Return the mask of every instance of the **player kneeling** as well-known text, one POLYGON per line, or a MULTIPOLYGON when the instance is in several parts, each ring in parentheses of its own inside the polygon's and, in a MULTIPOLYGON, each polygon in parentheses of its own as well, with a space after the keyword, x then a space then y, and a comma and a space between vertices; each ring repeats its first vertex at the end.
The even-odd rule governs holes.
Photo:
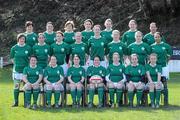
POLYGON ((59 108, 59 104, 60 92, 64 90, 64 88, 62 84, 62 83, 64 79, 64 74, 63 69, 62 67, 57 65, 57 60, 55 56, 51 56, 49 64, 48 68, 47 66, 44 72, 44 82, 46 83, 45 87, 46 93, 47 107, 50 108, 51 108, 51 103, 52 91, 54 91, 54 92, 55 108, 59 108))
POLYGON ((128 94, 129 104, 132 108, 133 106, 134 91, 136 90, 137 104, 137 106, 139 106, 142 98, 143 90, 145 86, 145 84, 143 82, 145 73, 145 69, 143 65, 138 64, 138 58, 137 54, 132 54, 131 57, 131 63, 125 70, 126 77, 128 82, 127 84, 128 90, 128 94))
POLYGON ((110 98, 111 107, 115 107, 114 95, 116 91, 116 100, 117 98, 116 102, 118 105, 119 107, 120 105, 121 100, 122 102, 122 92, 125 86, 124 83, 126 81, 124 73, 125 67, 118 61, 120 61, 120 57, 118 53, 116 51, 113 55, 113 63, 108 66, 107 70, 107 74, 106 78, 107 84, 109 90, 110 98))
POLYGON ((153 53, 150 56, 150 63, 146 65, 146 72, 148 80, 148 84, 147 85, 149 89, 150 93, 148 94, 150 94, 151 106, 153 108, 159 108, 159 104, 161 92, 162 88, 163 90, 163 85, 161 81, 161 76, 162 68, 161 66, 156 64, 157 60, 157 54, 153 53), (156 100, 156 104, 155 102, 156 100))
POLYGON ((96 88, 98 91, 98 95, 99 103, 98 107, 101 108, 103 105, 104 88, 104 80, 106 73, 106 69, 104 67, 100 66, 100 59, 97 55, 94 59, 93 64, 92 66, 88 67, 87 71, 87 75, 89 79, 88 91, 89 93, 89 103, 88 107, 91 108, 93 106, 93 102, 95 91, 96 88))
POLYGON ((29 66, 24 68, 23 73, 23 80, 25 83, 24 90, 25 88, 25 96, 26 106, 27 108, 31 108, 31 99, 31 95, 33 95, 33 107, 32 107, 33 109, 37 109, 37 101, 40 89, 39 91, 39 85, 42 79, 42 69, 38 66, 37 65, 37 58, 35 56, 31 56, 30 59, 30 64, 29 66))

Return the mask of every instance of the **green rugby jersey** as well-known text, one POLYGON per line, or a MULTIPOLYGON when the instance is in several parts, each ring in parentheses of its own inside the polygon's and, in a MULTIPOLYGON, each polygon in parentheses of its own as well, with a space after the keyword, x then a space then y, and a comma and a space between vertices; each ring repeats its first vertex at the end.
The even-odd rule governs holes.
POLYGON ((90 54, 89 52, 90 56, 90 59, 93 60, 95 56, 99 56, 100 57, 100 61, 103 61, 104 59, 105 53, 105 49, 107 45, 106 40, 104 37, 101 37, 97 39, 95 37, 91 37, 88 42, 88 46, 89 50, 90 54))
POLYGON ((135 41, 135 35, 136 31, 131 32, 133 31, 127 31, 123 34, 122 38, 122 42, 128 46, 132 43, 136 42, 135 41))
POLYGON ((88 40, 92 37, 94 36, 94 32, 92 31, 85 31, 85 30, 81 32, 82 34, 82 38, 83 36, 82 41, 86 44, 88 44, 88 40))
POLYGON ((98 75, 102 77, 105 77, 106 75, 106 69, 102 66, 96 66, 98 67, 93 66, 89 66, 87 70, 87 74, 86 72, 87 76, 91 76, 98 75))
POLYGON ((162 42, 159 44, 157 44, 155 43, 151 45, 151 53, 156 53, 158 57, 157 60, 157 64, 163 66, 161 67, 165 67, 166 66, 168 61, 168 56, 169 58, 172 54, 172 50, 170 45, 166 43, 162 42))
POLYGON ((112 29, 111 31, 103 30, 101 33, 102 36, 106 39, 107 43, 108 43, 112 42, 113 38, 112 37, 112 29))
POLYGON ((145 61, 147 60, 147 57, 150 53, 150 46, 148 44, 141 42, 143 43, 138 44, 135 42, 131 44, 128 46, 128 53, 129 55, 133 54, 137 54, 138 56, 138 60, 140 64, 145 65, 145 61))
POLYGON ((75 37, 75 33, 73 32, 64 32, 64 42, 65 42, 70 45, 74 43, 75 42, 74 35, 75 37))
POLYGON ((24 67, 28 66, 29 62, 29 57, 30 57, 32 50, 31 52, 31 48, 30 46, 25 44, 24 46, 20 46, 17 44, 15 45, 11 48, 10 54, 10 58, 14 60, 14 69, 16 72, 23 73, 23 71, 24 67))
POLYGON ((85 43, 81 42, 80 44, 75 43, 71 45, 70 54, 72 55, 72 59, 76 53, 80 58, 80 64, 81 66, 85 65, 86 60, 85 56, 87 53, 87 45, 85 43))
POLYGON ((44 32, 45 39, 45 43, 48 45, 49 45, 53 44, 56 40, 56 33, 54 32, 51 34, 47 33, 47 31, 44 32))
POLYGON ((44 73, 44 77, 47 77, 47 80, 52 83, 54 83, 58 82, 61 78, 61 77, 65 77, 64 76, 63 68, 60 66, 53 67, 49 66, 48 65, 45 69, 44 73))
POLYGON ((50 55, 50 46, 46 44, 42 45, 36 44, 38 45, 34 45, 33 48, 33 53, 37 58, 37 65, 43 68, 43 70, 46 66, 47 67, 48 62, 48 58, 50 55))
MULTIPOLYGON (((155 43, 154 35, 150 33, 147 33, 143 38, 143 42, 148 43, 146 44, 153 45, 151 44, 155 43)), ((163 36, 161 41, 166 42, 165 38, 163 36)))
POLYGON ((66 55, 68 55, 70 50, 70 47, 67 43, 63 42, 59 44, 55 43, 54 42, 51 46, 51 54, 55 56, 57 59, 57 64, 59 65, 63 65, 63 64, 67 62, 65 62, 66 58, 66 55))
POLYGON ((125 74, 130 76, 129 81, 136 82, 137 82, 141 81, 141 78, 144 74, 145 76, 145 70, 144 66, 143 66, 139 64, 137 66, 133 66, 131 65, 127 66, 125 70, 125 74))
POLYGON ((113 57, 113 53, 117 52, 120 56, 120 62, 123 63, 123 56, 126 55, 127 55, 127 47, 124 43, 120 42, 117 42, 117 43, 113 41, 107 45, 106 54, 110 56, 108 56, 109 58, 109 63, 111 64, 113 62, 112 57, 113 57))
POLYGON ((27 67, 25 67, 23 71, 23 74, 27 76, 27 78, 28 82, 32 84, 38 81, 39 77, 39 75, 42 75, 43 73, 41 67, 37 66, 34 68, 33 68, 29 66, 27 67))
POLYGON ((116 83, 122 80, 123 80, 123 75, 125 71, 125 67, 121 64, 118 65, 110 64, 107 69, 107 75, 109 75, 109 78, 111 81, 116 83))
POLYGON ((33 47, 36 43, 37 45, 38 39, 38 35, 37 34, 33 32, 31 33, 25 32, 24 34, 26 37, 26 44, 30 46, 31 47, 33 47))
POLYGON ((148 72, 149 72, 152 80, 153 82, 157 82, 158 80, 158 73, 161 73, 162 71, 162 67, 159 65, 151 66, 150 64, 146 64, 145 68, 147 73, 148 72))
POLYGON ((73 66, 69 68, 67 74, 68 77, 71 77, 72 81, 76 83, 78 83, 82 78, 83 76, 85 79, 85 72, 84 68, 80 66, 79 67, 75 67, 73 66))

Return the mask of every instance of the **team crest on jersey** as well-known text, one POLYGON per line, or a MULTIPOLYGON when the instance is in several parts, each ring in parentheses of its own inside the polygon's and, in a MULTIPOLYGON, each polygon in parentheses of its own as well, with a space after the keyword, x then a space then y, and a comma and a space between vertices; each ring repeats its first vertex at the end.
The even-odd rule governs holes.
POLYGON ((101 46, 104 46, 104 44, 105 43, 101 42, 101 46))
POLYGON ((119 49, 122 50, 122 47, 120 45, 119 49))
POLYGON ((139 68, 138 73, 141 73, 141 70, 139 68))
POLYGON ((82 47, 80 48, 83 50, 86 48, 82 47))
POLYGON ((40 74, 38 73, 40 72, 36 71, 36 75, 40 74))
POLYGON ((146 49, 144 47, 140 47, 142 48, 140 49, 144 51, 146 49))
POLYGON ((34 36, 33 38, 34 42, 36 38, 34 36))
POLYGON ((28 54, 28 51, 26 49, 25 54, 28 54))
POLYGON ((158 69, 155 69, 156 72, 158 72, 158 69))
POLYGON ((120 72, 122 72, 122 69, 119 69, 120 72))
POLYGON ((46 54, 48 51, 47 49, 44 50, 46 54))
POLYGON ((102 74, 102 70, 100 70, 99 73, 102 74))
POLYGON ((59 74, 60 73, 58 69, 57 74, 59 74))
POLYGON ((64 48, 61 48, 61 51, 64 52, 64 48))
POLYGON ((167 48, 163 47, 161 48, 164 50, 167 48))
POLYGON ((82 75, 82 71, 79 71, 79 74, 82 75))

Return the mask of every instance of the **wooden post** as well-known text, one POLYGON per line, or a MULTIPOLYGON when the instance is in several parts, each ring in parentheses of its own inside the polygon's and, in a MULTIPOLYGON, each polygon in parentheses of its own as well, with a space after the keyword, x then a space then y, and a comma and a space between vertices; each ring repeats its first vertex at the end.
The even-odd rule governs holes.
POLYGON ((0 57, 0 68, 3 68, 3 57, 0 57))

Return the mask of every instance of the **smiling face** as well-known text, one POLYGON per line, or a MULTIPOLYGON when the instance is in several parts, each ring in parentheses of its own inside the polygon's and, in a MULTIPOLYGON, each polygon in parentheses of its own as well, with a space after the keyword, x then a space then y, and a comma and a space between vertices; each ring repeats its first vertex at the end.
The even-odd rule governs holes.
POLYGON ((74 56, 73 61, 74 65, 79 66, 79 64, 80 60, 78 56, 74 56))
POLYGON ((57 60, 55 56, 51 56, 50 61, 50 65, 52 66, 56 66, 57 64, 57 60))
POLYGON ((157 32, 154 34, 154 38, 156 43, 160 43, 161 41, 161 37, 159 32, 157 32))
POLYGON ((106 29, 112 29, 112 22, 110 20, 106 20, 104 26, 105 24, 106 29))
POLYGON ((157 29, 156 23, 151 23, 150 25, 150 29, 151 33, 155 34, 154 33, 158 30, 157 29))
POLYGON ((119 59, 119 54, 118 53, 114 53, 113 56, 113 63, 119 63, 120 57, 119 59))
POLYGON ((90 21, 86 21, 84 24, 85 30, 91 30, 92 26, 91 22, 90 21))
POLYGON ((43 44, 45 40, 45 38, 43 34, 39 34, 38 38, 38 42, 41 44, 43 44))
POLYGON ((137 65, 138 63, 138 56, 136 55, 131 55, 131 62, 133 65, 137 65))
POLYGON ((142 40, 142 33, 139 31, 138 30, 135 34, 135 38, 137 43, 140 43, 142 40))
POLYGON ((94 66, 99 66, 100 65, 100 61, 99 57, 95 57, 93 62, 94 64, 94 66))
POLYGON ((46 26, 46 31, 50 32, 54 32, 53 31, 54 28, 52 24, 48 23, 46 26))
POLYGON ((76 42, 79 43, 82 41, 82 36, 81 32, 76 32, 75 37, 76 42))
POLYGON ((22 36, 18 38, 18 44, 23 45, 25 44, 25 36, 22 36))
POLYGON ((30 65, 34 67, 35 65, 36 67, 37 61, 36 57, 31 57, 30 60, 30 65))
POLYGON ((157 60, 157 56, 152 54, 151 56, 150 54, 150 63, 152 64, 156 64, 157 60))
POLYGON ((119 41, 120 39, 120 34, 118 30, 114 30, 112 33, 113 40, 115 41, 119 41))
POLYGON ((95 25, 93 29, 93 31, 95 35, 95 36, 99 36, 101 32, 100 26, 99 25, 95 25))
POLYGON ((133 20, 130 21, 128 27, 129 25, 130 30, 135 31, 137 29, 137 25, 135 21, 133 20))
POLYGON ((64 38, 61 33, 56 33, 56 41, 59 42, 63 41, 63 37, 64 38))
POLYGON ((33 31, 33 26, 32 25, 28 25, 26 28, 26 31, 30 33, 33 31))

